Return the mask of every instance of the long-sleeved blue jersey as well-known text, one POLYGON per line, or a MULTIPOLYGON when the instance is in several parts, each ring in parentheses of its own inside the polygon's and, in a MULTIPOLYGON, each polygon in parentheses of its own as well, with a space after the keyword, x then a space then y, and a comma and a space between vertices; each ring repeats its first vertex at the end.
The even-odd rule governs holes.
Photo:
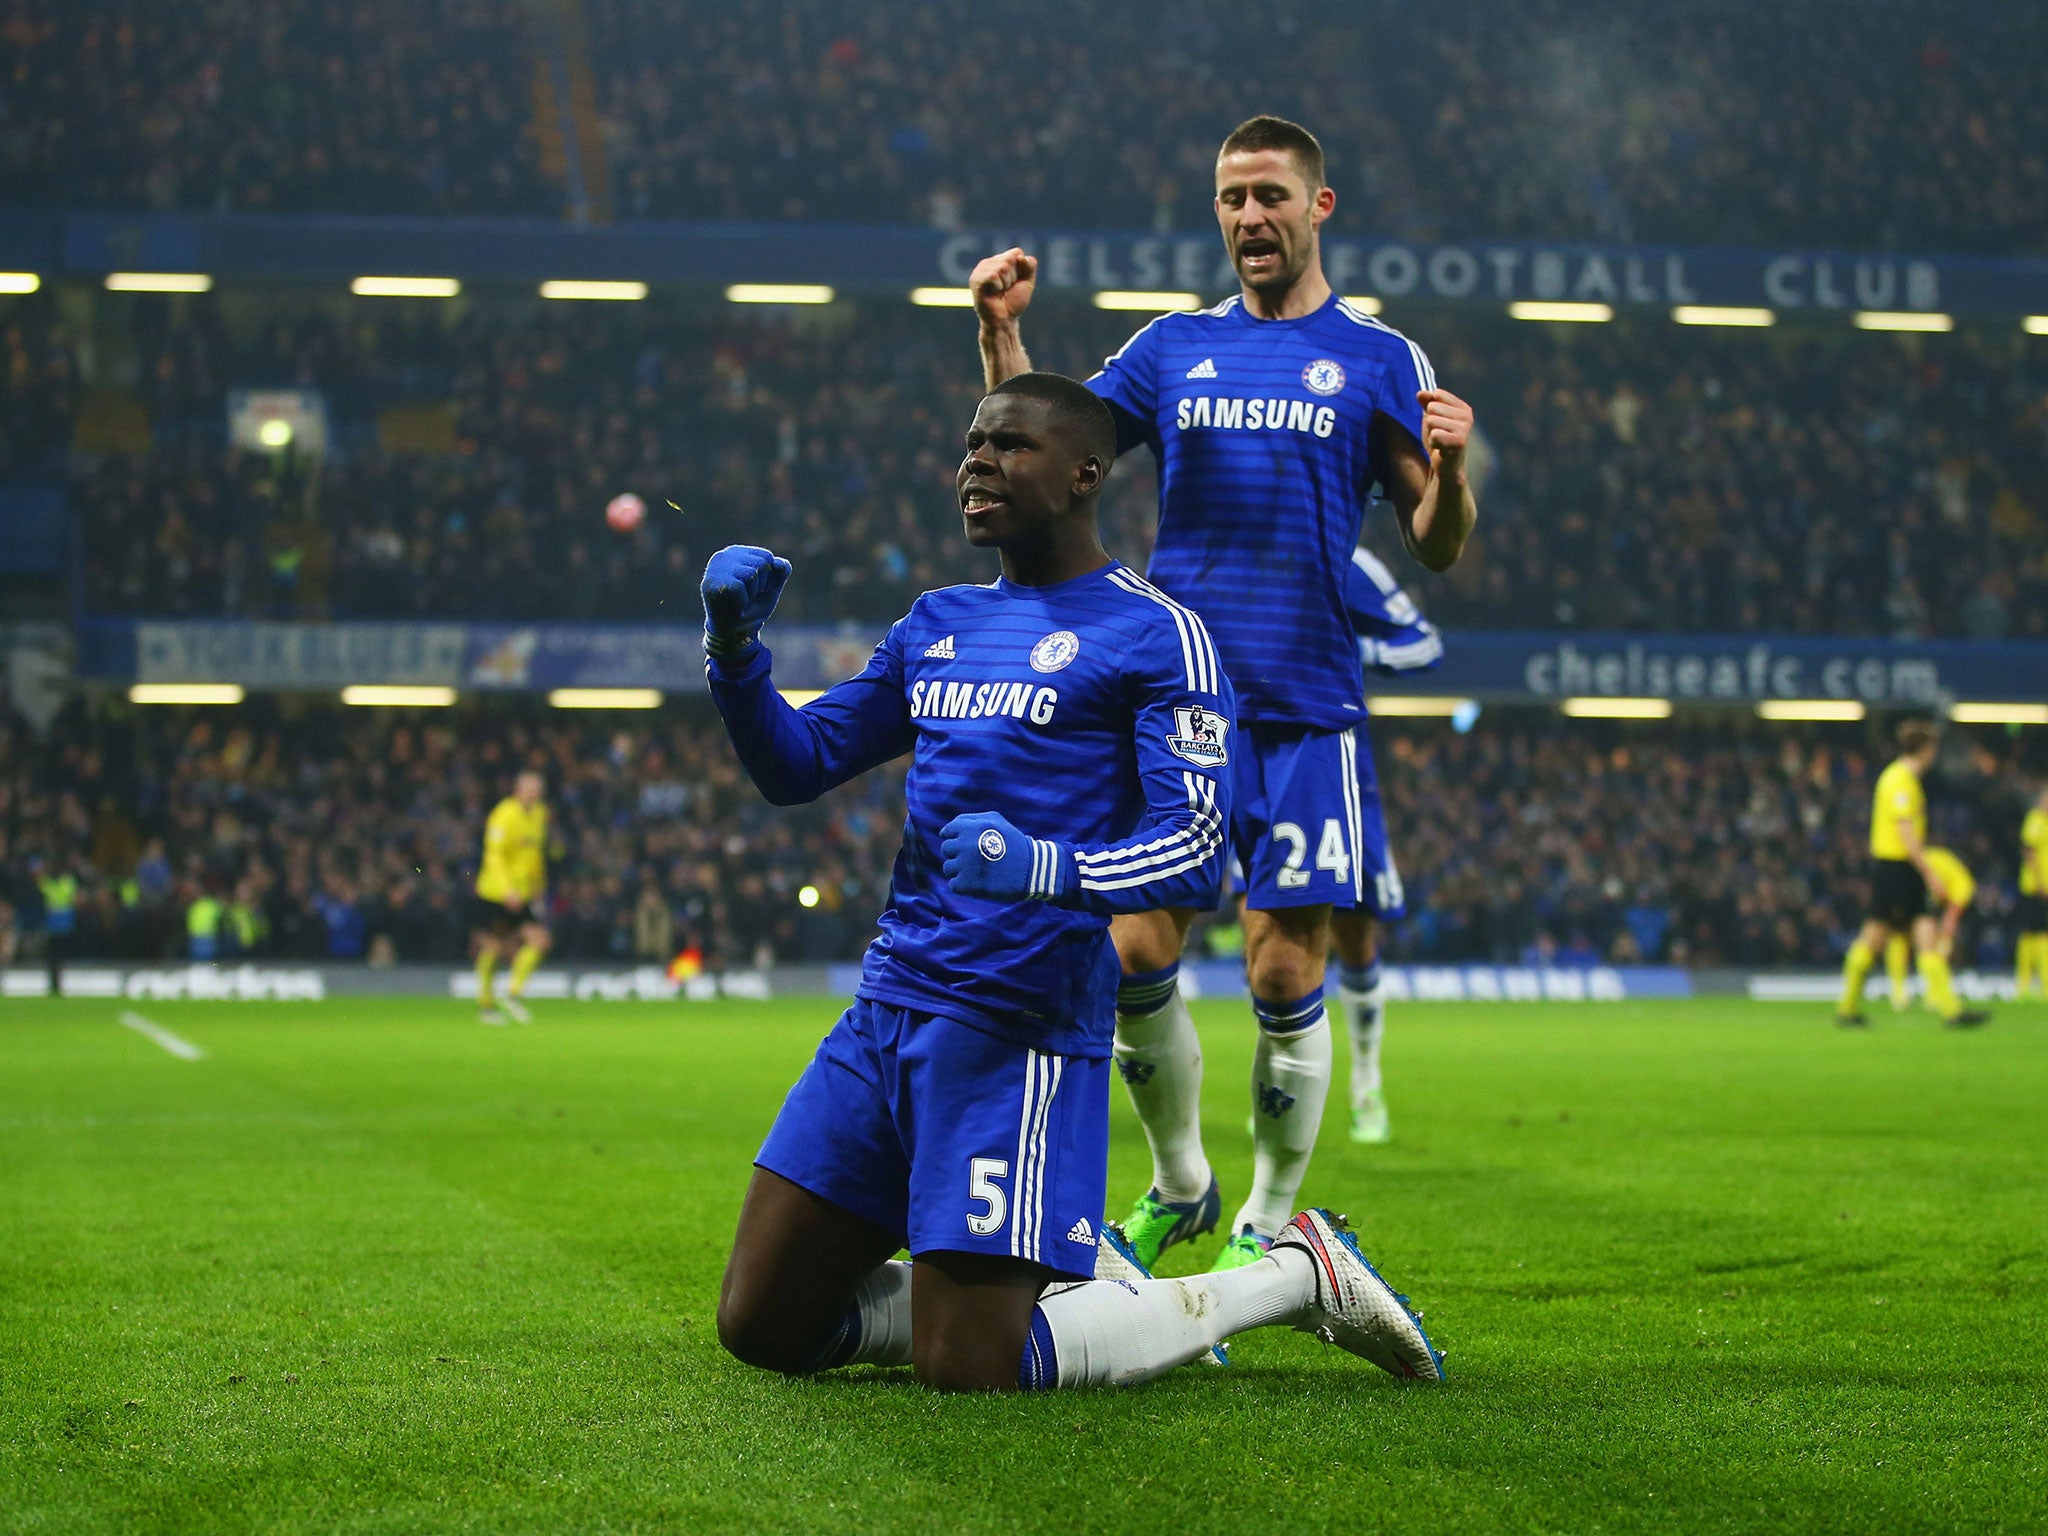
POLYGON ((767 648, 707 664, 713 694, 746 772, 772 803, 806 803, 866 770, 911 751, 905 832, 879 934, 866 953, 859 996, 949 1017, 1048 1052, 1100 1057, 1110 1050, 1118 967, 1107 933, 1107 914, 1217 903, 1224 868, 1235 701, 1202 620, 1117 563, 1056 586, 958 586, 927 593, 890 629, 863 672, 796 710, 774 691, 767 648), (1031 900, 1009 904, 958 893, 941 873, 940 832, 956 815, 997 811, 1033 840, 1040 871, 1031 900))
POLYGON ((1375 555, 1362 546, 1354 550, 1346 584, 1346 606, 1352 627, 1358 636, 1361 660, 1367 668, 1391 675, 1432 669, 1443 661, 1444 647, 1440 633, 1423 615, 1389 570, 1375 555))
POLYGON ((1404 434, 1420 452, 1423 416, 1416 392, 1436 386, 1428 360, 1414 342, 1338 297, 1304 317, 1270 321, 1248 316, 1239 297, 1198 313, 1165 315, 1137 333, 1088 383, 1118 417, 1119 451, 1147 442, 1158 456, 1161 518, 1147 579, 1203 616, 1215 636, 1246 721, 1342 730, 1364 716, 1363 674, 1345 603, 1346 570, 1375 486, 1386 483, 1392 433, 1404 434))

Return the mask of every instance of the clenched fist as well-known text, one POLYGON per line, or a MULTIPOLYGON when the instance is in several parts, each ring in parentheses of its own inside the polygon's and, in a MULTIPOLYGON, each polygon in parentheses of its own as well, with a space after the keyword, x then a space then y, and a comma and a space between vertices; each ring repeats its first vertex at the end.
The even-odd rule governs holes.
POLYGON ((970 277, 969 286, 975 308, 983 326, 993 328, 1015 324, 1029 305, 1035 288, 1039 260, 1016 246, 1004 252, 985 258, 976 265, 970 277))
POLYGON ((1423 445, 1430 457, 1432 469, 1439 476, 1454 479, 1462 475, 1475 419, 1471 406, 1447 390, 1430 389, 1417 392, 1417 400, 1423 407, 1423 445))

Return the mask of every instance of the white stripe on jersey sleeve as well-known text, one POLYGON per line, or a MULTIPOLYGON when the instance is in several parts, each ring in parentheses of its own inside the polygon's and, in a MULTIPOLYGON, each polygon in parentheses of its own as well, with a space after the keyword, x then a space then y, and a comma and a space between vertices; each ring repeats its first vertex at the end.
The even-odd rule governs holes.
POLYGON ((1205 816, 1193 831, 1192 839, 1153 855, 1123 865, 1094 869, 1080 878, 1081 888, 1091 890, 1116 890, 1161 880, 1186 870, 1199 867, 1223 845, 1222 825, 1219 818, 1205 816))
POLYGON ((1221 837, 1221 819, 1212 810, 1200 814, 1186 827, 1144 845, 1089 857, 1085 863, 1077 859, 1077 870, 1085 885, 1090 878, 1143 872, 1182 857, 1193 851, 1217 846, 1221 837))
POLYGON ((1375 317, 1364 314, 1340 298, 1337 307, 1346 317, 1362 327, 1379 330, 1395 337, 1408 347, 1421 389, 1430 390, 1437 388, 1436 377, 1428 358, 1419 346, 1404 334, 1375 317))
POLYGON ((1127 569, 1119 569, 1109 572, 1109 579, 1123 589, 1157 602, 1171 614, 1180 632, 1189 687, 1212 694, 1220 693, 1220 662, 1206 627, 1200 617, 1127 569))
POLYGON ((1034 898, 1051 899, 1059 895, 1059 855, 1057 845, 1045 839, 1031 839, 1033 863, 1027 894, 1034 898))
MULTIPOLYGON (((1172 614, 1179 635, 1187 684, 1191 688, 1198 687, 1198 667, 1187 626, 1177 614, 1172 614)), ((1139 593, 1139 588, 1121 580, 1123 572, 1111 571, 1109 579, 1126 590, 1139 593)))
POLYGON ((1094 377, 1098 377, 1110 367, 1119 361, 1139 339, 1152 329, 1171 319, 1177 318, 1180 311, 1168 311, 1134 332, 1118 350, 1109 356, 1094 377))
POLYGON ((1110 572, 1110 579, 1125 590, 1148 598, 1166 608, 1173 618, 1181 639, 1188 685, 1200 691, 1217 692, 1213 678, 1220 669, 1214 666, 1213 646, 1209 644, 1205 628, 1193 613, 1128 570, 1110 572))
POLYGON ((1399 583, 1385 564, 1373 553, 1361 545, 1354 548, 1351 562, 1366 575, 1383 595, 1389 596, 1400 590, 1399 583))
POLYGON ((1207 824, 1221 824, 1215 808, 1215 783, 1184 771, 1183 777, 1189 791, 1189 806, 1198 813, 1188 825, 1146 843, 1076 855, 1078 869, 1095 874, 1122 872, 1174 857, 1194 840, 1204 835, 1207 824))
POLYGON ((1220 661, 1205 623, 1195 612, 1143 579, 1134 577, 1137 590, 1167 606, 1179 619, 1184 621, 1192 635, 1199 665, 1196 686, 1212 694, 1220 694, 1221 672, 1220 661))
POLYGON ((1440 634, 1432 628, 1426 635, 1405 645, 1391 645, 1384 642, 1377 642, 1376 651, 1380 662, 1399 670, 1414 670, 1444 656, 1444 647, 1440 634))
POLYGON ((1115 891, 1164 879, 1183 872, 1201 867, 1219 844, 1213 841, 1207 848, 1192 854, 1181 862, 1158 870, 1119 879, 1084 879, 1081 883, 1084 889, 1099 891, 1115 891))

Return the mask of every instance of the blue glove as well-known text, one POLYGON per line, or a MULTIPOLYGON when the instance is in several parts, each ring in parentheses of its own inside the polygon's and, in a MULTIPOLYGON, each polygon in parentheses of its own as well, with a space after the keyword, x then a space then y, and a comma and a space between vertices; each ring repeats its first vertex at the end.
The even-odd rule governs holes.
POLYGON ((758 546, 736 545, 722 548, 710 558, 700 589, 705 613, 705 649, 713 657, 734 656, 757 642, 760 628, 773 611, 792 569, 791 563, 758 546))
POLYGON ((942 829, 940 846, 944 873, 956 891, 1001 901, 1055 898, 1072 885, 1072 853, 1059 843, 1027 837, 999 813, 987 812, 958 815, 942 829))

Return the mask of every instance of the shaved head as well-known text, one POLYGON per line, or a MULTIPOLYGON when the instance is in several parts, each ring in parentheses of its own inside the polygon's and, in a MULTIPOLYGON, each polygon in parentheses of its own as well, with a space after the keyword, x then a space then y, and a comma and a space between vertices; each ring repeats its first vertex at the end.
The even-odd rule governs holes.
POLYGON ((994 395, 1015 395, 1042 401, 1050 406, 1055 421, 1062 431, 1072 434, 1075 447, 1099 460, 1105 476, 1116 458, 1116 423, 1107 405, 1088 387, 1066 376, 1047 372, 1028 372, 1011 377, 989 392, 994 395))

